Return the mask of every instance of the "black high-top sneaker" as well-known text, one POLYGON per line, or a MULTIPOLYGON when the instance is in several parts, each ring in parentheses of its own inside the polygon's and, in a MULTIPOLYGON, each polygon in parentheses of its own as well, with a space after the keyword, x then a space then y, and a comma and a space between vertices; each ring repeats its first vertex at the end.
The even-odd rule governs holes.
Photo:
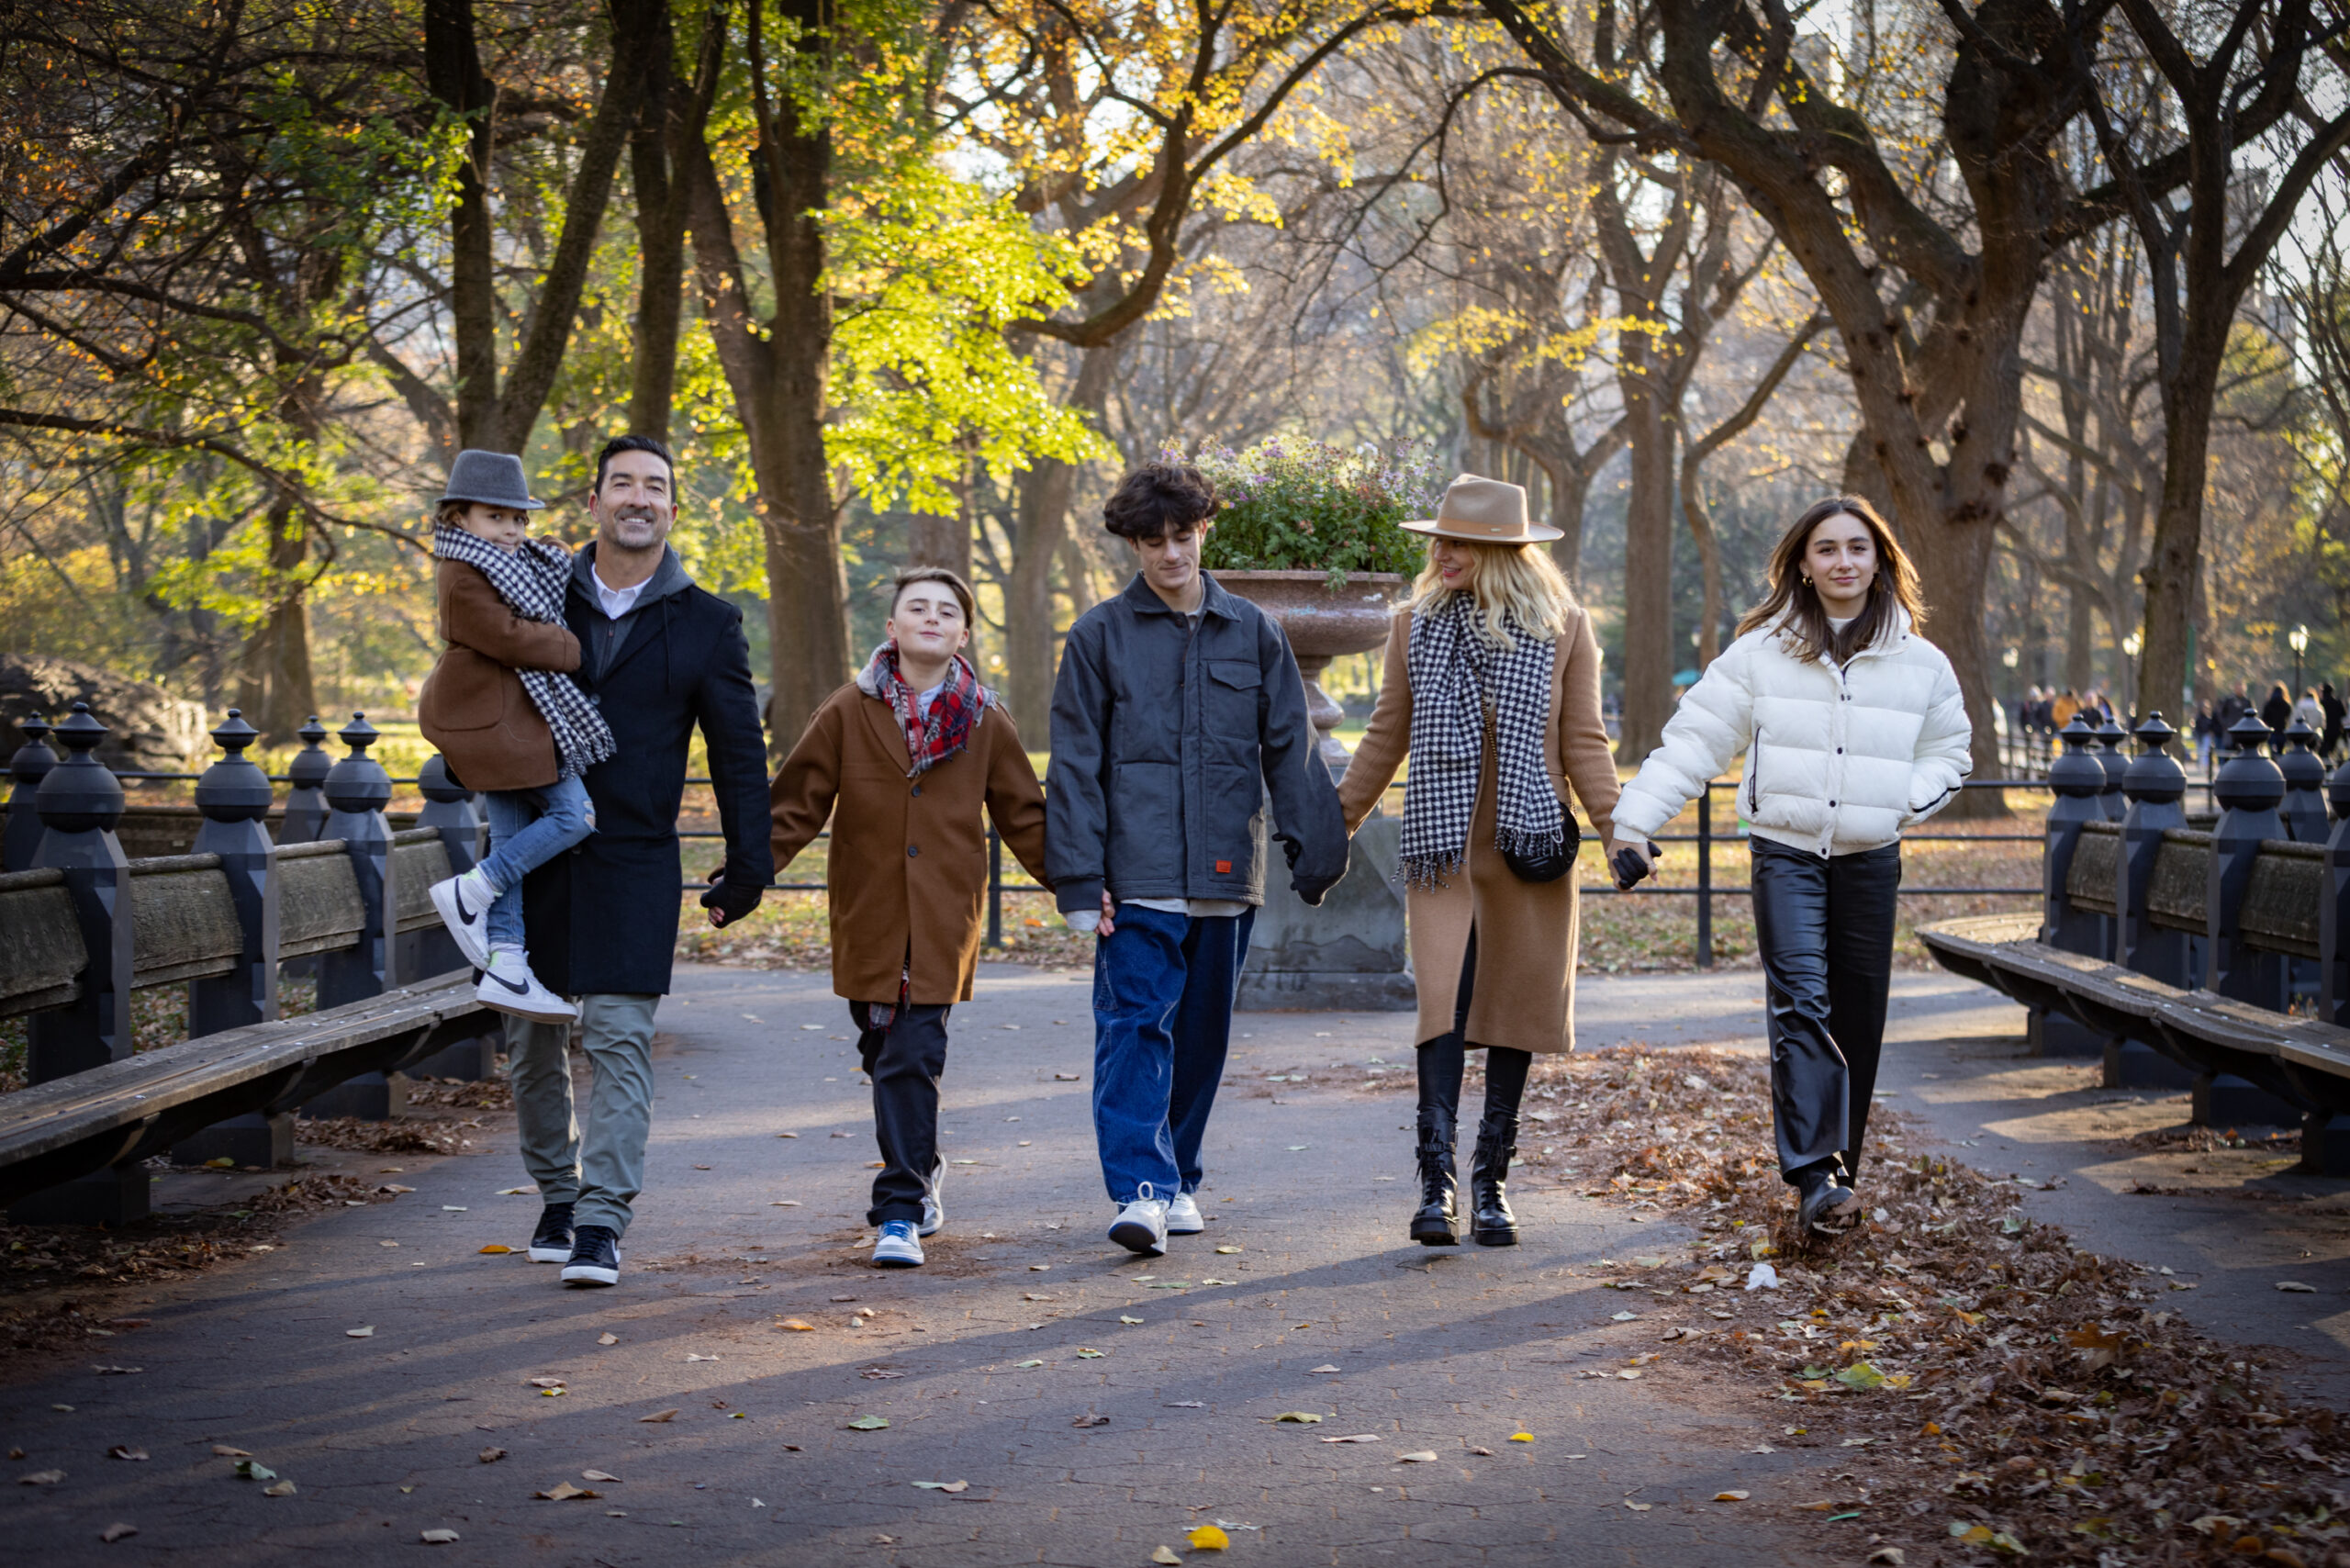
POLYGON ((546 1204, 528 1248, 530 1261, 541 1263, 565 1263, 572 1257, 574 1204, 570 1203, 546 1204))
POLYGON ((573 1251, 563 1271, 562 1279, 567 1284, 610 1286, 618 1282, 621 1260, 616 1234, 610 1226, 584 1224, 577 1228, 573 1251))

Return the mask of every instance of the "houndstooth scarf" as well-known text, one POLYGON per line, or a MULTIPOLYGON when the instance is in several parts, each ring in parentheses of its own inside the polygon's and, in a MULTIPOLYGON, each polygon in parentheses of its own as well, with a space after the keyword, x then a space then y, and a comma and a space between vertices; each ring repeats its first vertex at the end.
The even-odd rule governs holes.
POLYGON ((1435 888, 1461 867, 1481 783, 1487 702, 1494 706, 1497 762, 1495 847, 1539 856, 1564 844, 1564 815, 1542 757, 1555 655, 1552 644, 1506 622, 1516 649, 1505 656, 1477 633, 1471 595, 1455 593, 1432 610, 1415 613, 1409 631, 1406 665, 1412 697, 1409 769, 1400 847, 1402 874, 1412 887, 1435 888))
MULTIPOLYGON (((437 558, 465 564, 481 572, 501 600, 520 616, 536 622, 563 625, 565 596, 572 569, 571 554, 552 541, 527 538, 513 551, 506 551, 458 527, 442 525, 434 529, 433 550, 437 558)), ((577 776, 615 753, 615 739, 602 716, 569 675, 549 671, 522 669, 515 671, 532 701, 547 722, 558 752, 560 775, 577 776)))

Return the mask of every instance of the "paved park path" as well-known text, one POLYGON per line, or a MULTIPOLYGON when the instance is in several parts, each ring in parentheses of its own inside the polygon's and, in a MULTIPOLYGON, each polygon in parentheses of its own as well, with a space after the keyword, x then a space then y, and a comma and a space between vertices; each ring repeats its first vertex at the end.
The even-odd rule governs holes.
MULTIPOLYGON (((1684 1239, 1541 1179, 1521 1186, 1525 1247, 1438 1252, 1401 1243, 1410 1195, 1409 1092, 1365 1088, 1370 1064, 1409 1077, 1409 1015, 1245 1014, 1210 1139, 1209 1232, 1142 1262, 1102 1240, 1110 1212, 1092 1161, 1087 978, 989 965, 976 1002, 957 1010, 947 1083, 948 1227, 922 1271, 877 1274, 857 1248, 873 1144, 845 1014, 821 976, 687 968, 663 1013, 649 1182, 616 1291, 565 1291, 552 1269, 478 1249, 523 1243, 538 1208, 502 1136, 467 1158, 367 1159, 415 1193, 301 1222, 280 1249, 162 1287, 131 1307, 152 1321, 77 1358, 19 1370, 0 1394, 0 1441, 26 1451, 0 1474, 65 1472, 52 1485, 0 1484, 0 1523, 12 1562, 402 1562, 495 1564, 1146 1564, 1156 1549, 1231 1563, 1859 1563, 1867 1527, 1798 1508, 1838 1489, 1835 1435, 1791 1432, 1766 1392, 1665 1358, 1631 1381, 1611 1376, 1695 1304, 1650 1303, 1629 1322, 1604 1263, 1684 1239), (214 1449, 244 1449, 296 1488, 274 1498, 214 1449), (1205 1523, 1231 1536, 1222 1559, 1184 1544, 1205 1523), (600 1496, 538 1501, 563 1484, 600 1496)), ((2270 1238, 2222 1193, 2184 1216, 2129 1196, 2065 1114, 2181 1119, 2177 1107, 2100 1108, 2079 1067, 2014 1061, 2020 1013, 1945 976, 1900 976, 1887 1079, 1894 1099, 1986 1170, 2032 1160, 2074 1181, 2031 1202, 2088 1244, 2178 1266, 2205 1294, 2178 1298, 2202 1324, 2301 1348, 2308 1379, 2342 1388, 2343 1242, 2270 1238), (2251 1237, 2322 1290, 2279 1303, 2263 1271, 2221 1266, 2251 1237)), ((1583 1043, 1741 1041, 1761 1048, 1756 975, 1585 980, 1579 992, 1583 1043)), ((1736 1318, 1769 1316, 1767 1301, 1730 1296, 1736 1318)))
POLYGON ((957 1010, 945 1118, 949 1226, 923 1271, 879 1274, 860 1261, 870 1121, 842 1009, 821 976, 688 968, 664 1010, 649 1180, 616 1291, 565 1290, 554 1269, 477 1250, 524 1242, 538 1208, 506 1148, 449 1159, 387 1159, 414 1193, 305 1222, 279 1250, 161 1288, 140 1328, 0 1390, 0 1439, 28 1453, 6 1471, 64 1470, 55 1484, 0 1486, 0 1530, 17 1562, 431 1560, 453 1563, 1142 1564, 1199 1525, 1222 1522, 1233 1563, 1511 1562, 1734 1564, 1857 1561, 1865 1548, 1771 1505, 1818 1494, 1835 1451, 1790 1449, 1768 1402, 1659 1364, 1640 1382, 1578 1376, 1656 1347, 1653 1324, 1613 1322, 1623 1299, 1575 1271, 1665 1232, 1553 1189, 1521 1198, 1528 1246, 1441 1253, 1402 1243, 1410 1180, 1407 1096, 1314 1081, 1332 1062, 1408 1061, 1409 1016, 1246 1015, 1210 1139, 1209 1231, 1147 1262, 1111 1247, 1090 1129, 1091 1033, 1086 977, 990 965, 977 1002, 957 1010), (272 1498, 214 1448, 244 1449, 297 1489, 272 1498), (565 1482, 600 1498, 534 1500, 565 1482), (101 1546, 117 1520, 140 1533, 101 1546))

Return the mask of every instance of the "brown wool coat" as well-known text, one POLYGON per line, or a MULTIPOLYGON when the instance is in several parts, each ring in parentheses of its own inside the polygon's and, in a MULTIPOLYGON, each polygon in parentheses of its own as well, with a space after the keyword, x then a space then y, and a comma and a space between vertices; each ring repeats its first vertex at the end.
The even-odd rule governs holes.
POLYGON ((442 753, 450 770, 465 788, 476 790, 515 790, 543 788, 556 782, 560 763, 550 728, 525 691, 516 671, 528 668, 570 674, 580 666, 577 637, 565 625, 530 621, 509 608, 476 566, 446 559, 437 565, 440 633, 448 644, 420 694, 419 713, 420 733, 442 753))
POLYGON ((819 709, 771 783, 772 843, 778 876, 832 818, 827 874, 834 982, 836 994, 850 1001, 894 1002, 905 971, 911 1003, 946 1004, 970 999, 982 929, 989 860, 982 807, 1018 861, 1044 882, 1044 796, 1009 713, 990 703, 960 753, 910 780, 907 738, 890 704, 867 695, 853 683, 837 689, 819 709))
MULTIPOLYGON (((1578 875, 1604 857, 1619 786, 1602 716, 1599 651, 1586 613, 1578 606, 1557 641, 1543 749, 1547 770, 1561 802, 1579 801, 1591 828, 1574 869, 1554 882, 1532 885, 1517 879, 1495 846, 1494 746, 1490 724, 1465 867, 1442 888, 1407 891, 1409 941, 1418 991, 1417 1042, 1449 1033, 1472 922, 1477 937, 1476 969, 1465 1038, 1472 1047, 1497 1046, 1539 1053, 1573 1049, 1573 992, 1579 916, 1578 875)), ((1409 611, 1393 618, 1380 694, 1366 734, 1339 785, 1342 810, 1350 834, 1368 816, 1407 757, 1412 710, 1407 655, 1409 611)))

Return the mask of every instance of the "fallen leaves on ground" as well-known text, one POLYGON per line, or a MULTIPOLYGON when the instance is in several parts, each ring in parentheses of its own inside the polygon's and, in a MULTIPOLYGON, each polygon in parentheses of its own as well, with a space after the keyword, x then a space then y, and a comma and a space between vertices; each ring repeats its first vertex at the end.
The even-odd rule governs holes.
POLYGON ((1318 1424, 1324 1419, 1320 1414, 1303 1411, 1292 1411, 1280 1414, 1271 1419, 1275 1424, 1291 1423, 1304 1425, 1318 1424))
POLYGON ((492 1243, 482 1246, 477 1252, 482 1255, 510 1255, 515 1249, 504 1244, 492 1243))
POLYGON ((599 1335, 597 1341, 598 1345, 607 1347, 615 1345, 620 1342, 619 1338, 616 1334, 608 1331, 599 1335))
POLYGON ((20 1484, 38 1485, 48 1485, 56 1484, 65 1479, 66 1473, 62 1469, 50 1469, 28 1473, 17 1478, 20 1484))
POLYGON ((1185 1538, 1188 1545, 1195 1551, 1225 1551, 1230 1545, 1230 1538, 1224 1529, 1214 1525, 1203 1525, 1189 1531, 1185 1538))
POLYGON ((594 1499, 599 1497, 599 1494, 591 1489, 576 1486, 567 1482, 560 1482, 551 1487, 532 1494, 535 1499, 556 1501, 594 1499))
POLYGON ((1181 1561, 1169 1548, 1162 1544, 1154 1550, 1150 1557, 1150 1562, 1165 1565, 1180 1564, 1181 1561))
POLYGON ((968 1489, 968 1483, 963 1479, 951 1482, 920 1481, 912 1483, 915 1487, 927 1490, 933 1490, 952 1494, 960 1494, 968 1489))
POLYGON ((442 1545, 455 1543, 460 1538, 457 1531, 446 1529, 432 1529, 420 1532, 420 1541, 426 1544, 442 1545))
POLYGON ((508 1456, 508 1450, 497 1447, 489 1447, 482 1449, 477 1455, 478 1462, 485 1464, 492 1463, 508 1456))
POLYGON ((672 1408, 651 1414, 638 1418, 639 1424, 667 1423, 673 1421, 679 1412, 677 1408, 672 1408))
POLYGON ((864 1416, 849 1421, 846 1425, 849 1429, 862 1431, 878 1430, 887 1428, 890 1424, 887 1418, 876 1416, 864 1416))
POLYGON ((621 1479, 616 1475, 598 1469, 589 1469, 582 1472, 581 1479, 595 1483, 607 1484, 618 1484, 621 1479))
POLYGON ((118 1522, 107 1525, 100 1533, 99 1538, 103 1543, 111 1544, 139 1533, 138 1526, 124 1522, 118 1522))
POLYGON ((1858 1183, 1874 1217, 1834 1241, 1799 1235, 1773 1150, 1767 1076, 1761 1060, 1715 1049, 1625 1047, 1541 1059, 1526 1096, 1528 1112, 1554 1106, 1572 1116, 1546 1130, 1581 1190, 1621 1205, 1647 1204, 1698 1227, 1699 1240, 1654 1283, 1672 1289, 1768 1255, 1777 1292, 1676 1351, 1748 1373, 1756 1395, 1786 1409, 1792 1438, 1841 1449, 1852 1489, 1810 1507, 1831 1519, 1858 1518, 1911 1551, 1972 1549, 1967 1559, 2121 1565, 2233 1556, 2322 1562, 2350 1545, 2336 1487, 2350 1467, 2350 1440, 2333 1410, 2289 1399, 2266 1354, 2206 1339, 2163 1305, 2167 1280, 2132 1263, 2076 1249, 2064 1229, 2024 1216, 2016 1182, 1943 1159, 1908 1155, 1901 1114, 1880 1106, 1876 1148, 1858 1183))
POLYGON ((1319 1438, 1320 1441, 1328 1444, 1350 1444, 1377 1442, 1382 1440, 1378 1434, 1354 1434, 1356 1435, 1328 1436, 1319 1438))

